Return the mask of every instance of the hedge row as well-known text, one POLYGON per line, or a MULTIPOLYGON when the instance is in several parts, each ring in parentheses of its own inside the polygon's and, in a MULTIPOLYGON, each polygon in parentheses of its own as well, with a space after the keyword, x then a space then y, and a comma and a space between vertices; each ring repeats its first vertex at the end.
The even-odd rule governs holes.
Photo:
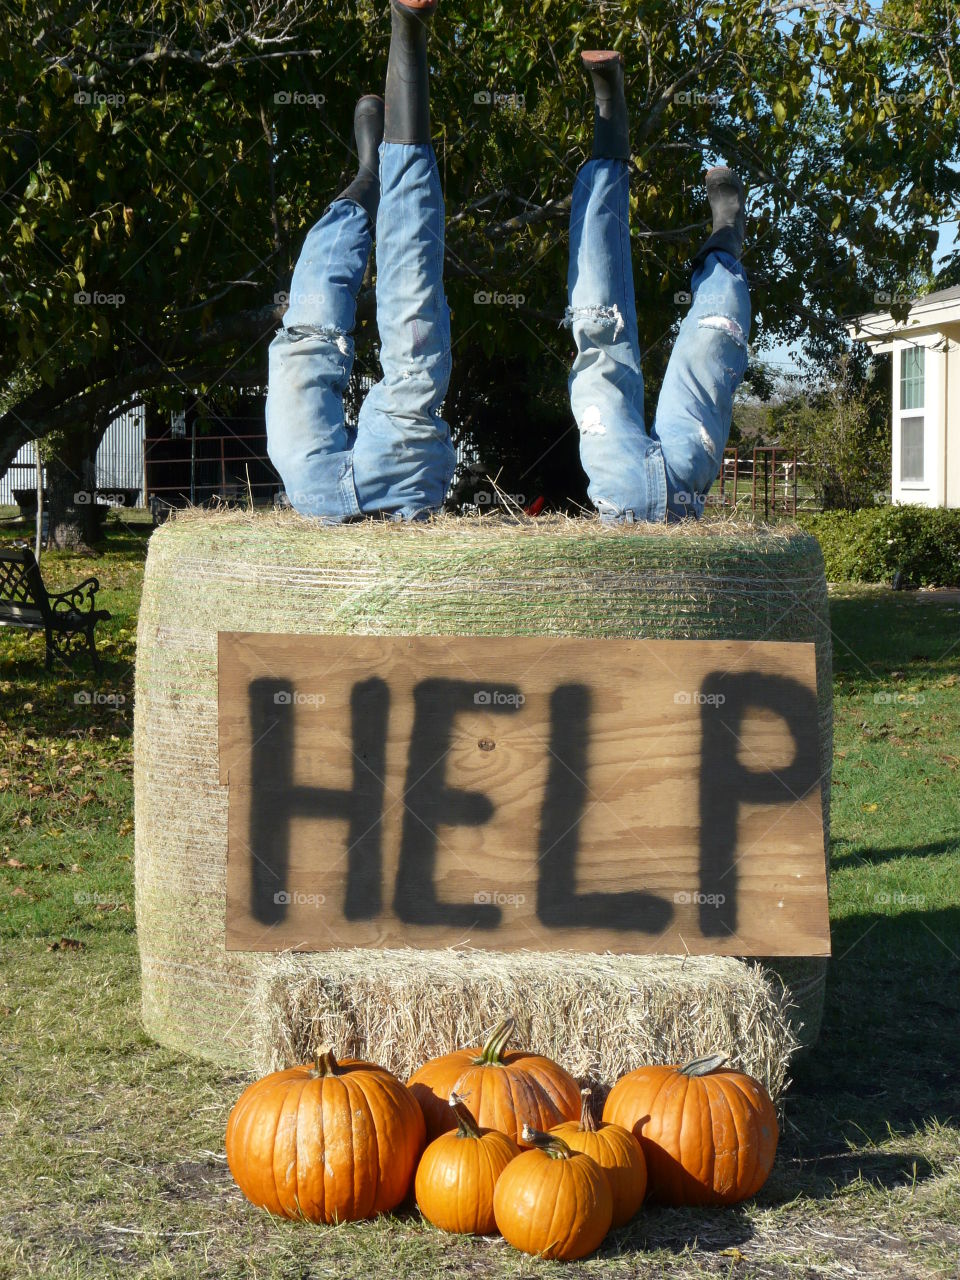
POLYGON ((916 505, 893 505, 850 512, 840 511, 800 516, 802 526, 817 537, 823 550, 828 581, 893 582, 898 573, 900 586, 960 587, 960 509, 928 508, 916 505))

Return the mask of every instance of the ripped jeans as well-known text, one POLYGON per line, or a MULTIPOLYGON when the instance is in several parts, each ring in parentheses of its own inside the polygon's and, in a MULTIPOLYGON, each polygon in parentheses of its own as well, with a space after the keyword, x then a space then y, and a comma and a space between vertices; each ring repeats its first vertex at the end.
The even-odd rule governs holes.
POLYGON ((580 432, 580 457, 589 481, 588 495, 604 522, 657 521, 700 515, 706 494, 719 473, 731 425, 733 397, 747 367, 750 305, 745 269, 726 252, 712 252, 691 276, 690 301, 667 366, 653 427, 648 435, 644 423, 644 405, 629 233, 628 168, 624 160, 595 159, 586 163, 576 177, 571 213, 567 311, 563 322, 571 327, 577 351, 569 381, 571 407, 580 432))
POLYGON ((353 368, 356 303, 372 244, 370 222, 362 206, 349 199, 336 199, 309 232, 293 274, 288 310, 269 350, 269 380, 266 411, 268 453, 296 510, 331 524, 377 512, 401 519, 415 519, 441 507, 454 472, 455 456, 448 425, 438 414, 451 373, 450 316, 443 289, 444 204, 432 145, 383 142, 380 147, 381 197, 376 228, 377 312, 383 378, 368 391, 354 429, 344 423, 343 395, 353 368))

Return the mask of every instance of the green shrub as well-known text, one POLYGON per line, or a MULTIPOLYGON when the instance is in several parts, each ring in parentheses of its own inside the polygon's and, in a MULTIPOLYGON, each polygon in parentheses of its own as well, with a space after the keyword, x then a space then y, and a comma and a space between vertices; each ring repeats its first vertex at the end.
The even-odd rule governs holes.
POLYGON ((822 547, 828 581, 892 582, 898 570, 905 585, 960 587, 960 509, 928 508, 916 505, 894 505, 853 511, 837 511, 799 517, 802 526, 817 537, 822 547))

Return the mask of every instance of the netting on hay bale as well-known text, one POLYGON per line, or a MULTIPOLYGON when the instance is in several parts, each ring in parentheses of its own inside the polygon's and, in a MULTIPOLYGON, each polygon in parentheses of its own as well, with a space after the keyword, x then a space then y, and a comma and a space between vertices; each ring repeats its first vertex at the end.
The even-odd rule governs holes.
POLYGON ((819 1029, 826 961, 791 957, 755 963, 730 958, 350 949, 294 956, 225 951, 227 788, 218 781, 217 632, 221 630, 331 635, 534 635, 718 639, 813 640, 816 645, 823 816, 828 831, 832 738, 831 653, 826 586, 819 544, 798 530, 715 523, 604 528, 589 520, 442 517, 420 526, 370 522, 330 529, 292 513, 191 512, 171 519, 151 538, 139 621, 135 716, 136 905, 145 1027, 159 1041, 234 1068, 265 1069, 304 1059, 320 1032, 341 1051, 380 1061, 404 1077, 427 1057, 475 1040, 507 1010, 519 1015, 522 1042, 562 1060, 580 1075, 608 1081, 643 1061, 683 1059, 722 1050, 778 1093, 795 1047, 811 1043, 819 1029))

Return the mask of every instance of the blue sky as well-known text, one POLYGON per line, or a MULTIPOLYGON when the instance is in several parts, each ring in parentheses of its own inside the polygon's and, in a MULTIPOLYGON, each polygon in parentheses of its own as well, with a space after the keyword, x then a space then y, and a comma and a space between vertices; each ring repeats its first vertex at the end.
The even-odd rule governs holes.
MULTIPOLYGON (((759 353, 759 357, 762 361, 785 373, 796 372, 798 368, 796 357, 800 349, 800 343, 782 344, 759 353)), ((934 257, 934 270, 939 270, 948 254, 958 245, 958 222, 956 217, 939 223, 939 242, 934 257)))

